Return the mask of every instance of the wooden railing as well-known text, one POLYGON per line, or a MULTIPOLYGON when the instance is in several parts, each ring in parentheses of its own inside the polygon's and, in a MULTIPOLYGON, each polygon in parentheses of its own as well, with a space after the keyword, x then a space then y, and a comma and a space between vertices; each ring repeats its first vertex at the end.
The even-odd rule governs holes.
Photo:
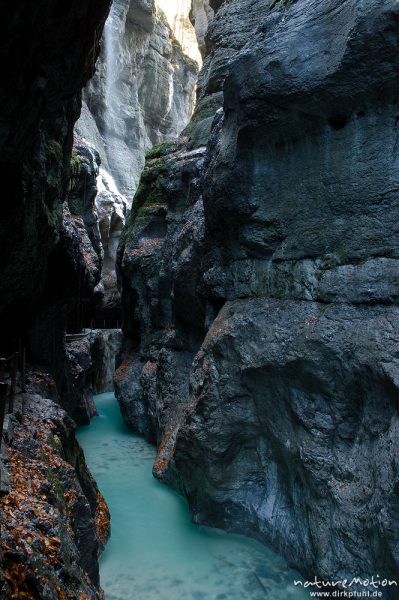
POLYGON ((109 330, 120 329, 121 325, 121 321, 117 319, 97 319, 96 321, 94 320, 90 321, 87 325, 87 327, 83 328, 79 331, 72 332, 70 331, 65 332, 65 341, 72 341, 84 338, 85 337, 94 330, 109 330))

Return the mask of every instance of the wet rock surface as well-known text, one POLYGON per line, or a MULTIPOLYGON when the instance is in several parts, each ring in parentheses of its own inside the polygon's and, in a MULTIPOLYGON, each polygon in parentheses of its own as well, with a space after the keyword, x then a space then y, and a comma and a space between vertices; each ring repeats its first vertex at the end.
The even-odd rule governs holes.
POLYGON ((29 349, 36 361, 50 369, 56 380, 59 392, 58 400, 66 411, 79 423, 88 423, 95 410, 92 404, 92 392, 102 390, 101 385, 110 390, 113 375, 108 371, 114 367, 118 344, 118 334, 112 335, 113 330, 104 330, 104 337, 97 329, 86 336, 89 327, 112 325, 118 323, 120 308, 120 296, 116 288, 116 273, 109 274, 112 253, 116 254, 114 237, 122 227, 125 218, 126 204, 109 177, 103 172, 99 155, 91 144, 75 134, 71 162, 71 167, 68 194, 63 209, 59 243, 51 256, 48 272, 48 280, 42 309, 35 317, 29 333, 29 349), (65 345, 65 330, 69 333, 65 345), (109 341, 109 348, 105 340, 109 341))
POLYGON ((79 268, 74 270, 80 274, 79 303, 75 323, 71 320, 70 326, 78 331, 84 326, 105 326, 103 322, 115 327, 120 319, 120 295, 117 285, 115 269, 116 254, 120 236, 125 223, 128 204, 127 199, 118 191, 114 179, 101 165, 101 158, 95 147, 75 133, 71 164, 71 176, 67 204, 72 217, 79 229, 79 243, 82 248, 79 268), (93 266, 97 267, 96 277, 86 283, 86 273, 92 270, 93 266))
POLYGON ((93 367, 93 389, 95 393, 109 392, 113 391, 113 376, 116 368, 120 361, 120 355, 122 344, 122 331, 119 329, 105 329, 101 330, 95 330, 90 333, 90 350, 93 367))
POLYGON ((132 209, 129 225, 124 232, 119 250, 119 270, 122 288, 122 302, 124 313, 124 330, 139 348, 139 352, 132 354, 127 347, 123 361, 115 377, 116 394, 129 426, 159 443, 166 426, 177 419, 176 400, 188 397, 188 374, 193 357, 205 333, 204 323, 206 307, 200 292, 201 268, 201 252, 204 229, 202 198, 199 185, 205 148, 188 151, 183 144, 177 142, 155 150, 150 154, 132 209))
POLYGON ((374 571, 398 579, 396 470, 398 369, 396 268, 398 245, 396 222, 398 194, 397 136, 398 8, 392 0, 368 3, 302 0, 277 4, 260 0, 257 4, 235 1, 210 4, 217 11, 206 36, 206 55, 200 76, 197 108, 180 144, 150 153, 117 260, 123 287, 124 332, 135 343, 118 373, 117 395, 129 425, 160 444, 154 473, 187 495, 196 521, 249 533, 274 547, 305 573, 331 577, 369 576, 374 571))
POLYGON ((7 452, 7 464, 10 471, 10 492, 0 500, 1 516, 0 584, 1 596, 5 600, 13 598, 84 598, 92 600, 103 598, 98 579, 98 555, 109 534, 109 514, 105 503, 86 467, 83 454, 74 437, 75 424, 53 401, 34 394, 19 395, 20 409, 16 414, 15 423, 7 452))
POLYGON ((0 44, 1 70, 0 95, 0 171, 3 179, 5 203, 0 228, 0 298, 1 358, 23 348, 31 364, 27 374, 28 394, 19 394, 15 401, 15 414, 6 418, 7 425, 3 445, 6 467, 1 462, 0 598, 94 599, 103 597, 98 580, 98 554, 109 534, 109 517, 106 505, 86 467, 82 453, 74 438, 75 425, 70 416, 83 423, 89 419, 88 404, 68 360, 64 335, 68 328, 80 328, 94 300, 94 290, 100 280, 103 257, 95 204, 99 159, 83 140, 77 140, 73 151, 73 128, 81 108, 81 90, 92 74, 102 31, 110 5, 109 0, 69 2, 67 6, 53 0, 23 6, 19 3, 2 7, 3 38, 0 44))
POLYGON ((246 47, 236 60, 224 86, 225 111, 220 135, 216 134, 204 192, 209 239, 216 239, 228 229, 230 235, 223 242, 224 255, 229 264, 226 294, 232 296, 265 295, 348 302, 395 302, 396 293, 391 272, 395 265, 398 241, 393 217, 397 209, 397 163, 394 150, 397 133, 395 122, 398 63, 392 52, 396 39, 395 26, 397 15, 389 2, 362 7, 346 2, 331 13, 329 3, 317 7, 311 3, 305 9, 302 3, 272 13, 254 35, 252 48, 246 47), (332 33, 335 27, 349 32, 339 38, 332 33), (322 41, 321 29, 330 31, 330 37, 322 41), (315 19, 309 22, 308 14, 315 11, 315 19), (327 43, 332 55, 324 52, 327 43))
POLYGON ((99 177, 101 160, 95 148, 90 144, 75 134, 71 162, 71 176, 67 202, 71 214, 81 218, 94 251, 97 255, 99 260, 99 266, 101 269, 103 263, 104 253, 100 231, 99 218, 97 212, 98 181, 99 177))
POLYGON ((97 413, 93 401, 93 394, 113 391, 113 376, 116 366, 119 362, 119 355, 122 343, 122 331, 117 329, 104 330, 89 330, 85 333, 74 336, 67 336, 66 343, 66 356, 70 374, 70 379, 76 396, 79 400, 82 414, 84 414, 86 423, 90 422, 90 418, 97 413))
POLYGON ((92 171, 91 149, 84 146, 84 154, 75 154, 75 173, 71 178, 70 195, 63 206, 61 227, 59 232, 60 240, 49 261, 45 298, 41 303, 39 312, 34 316, 26 337, 29 355, 34 357, 35 361, 47 367, 54 376, 59 392, 59 400, 63 408, 79 423, 87 423, 90 418, 89 404, 86 395, 84 381, 80 382, 80 375, 76 374, 65 344, 65 331, 80 332, 87 322, 94 303, 95 290, 100 281, 103 256, 94 202, 96 186, 95 182, 96 176, 92 171), (88 194, 91 202, 87 202, 86 194, 80 195, 79 191, 86 178, 88 194), (68 282, 68 288, 64 289, 64 282, 68 282))
POLYGON ((173 467, 167 478, 177 477, 189 499, 195 519, 244 532, 253 532, 307 572, 317 572, 327 579, 333 574, 338 579, 352 573, 365 575, 376 570, 395 578, 397 572, 396 534, 397 530, 396 461, 398 440, 397 391, 398 349, 398 308, 332 305, 326 309, 323 305, 303 301, 251 299, 227 302, 212 325, 194 362, 191 379, 193 405, 177 436, 173 467))

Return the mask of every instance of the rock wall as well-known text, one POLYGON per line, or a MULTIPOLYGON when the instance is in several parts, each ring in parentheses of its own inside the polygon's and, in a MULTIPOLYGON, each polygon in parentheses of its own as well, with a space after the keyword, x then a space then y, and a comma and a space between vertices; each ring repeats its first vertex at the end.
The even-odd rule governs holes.
POLYGON ((118 188, 130 201, 134 194, 144 163, 145 152, 166 139, 176 137, 190 120, 194 102, 198 65, 183 50, 192 53, 195 46, 195 32, 188 19, 189 7, 187 3, 169 2, 161 7, 175 10, 168 10, 169 17, 181 39, 177 40, 164 13, 152 0, 115 0, 103 35, 101 55, 96 67, 96 74, 85 91, 82 115, 76 127, 78 133, 95 145, 100 154, 103 168, 113 175, 118 188), (179 41, 183 43, 187 36, 186 32, 190 32, 191 46, 182 48, 179 41))
POLYGON ((105 502, 87 470, 82 453, 75 440, 72 416, 79 422, 88 422, 90 408, 75 379, 67 355, 64 336, 67 326, 79 326, 94 300, 94 290, 100 279, 103 256, 97 217, 94 205, 98 161, 88 146, 78 140, 72 153, 74 124, 80 113, 82 88, 92 74, 102 32, 110 5, 110 0, 73 0, 67 4, 54 0, 38 1, 30 5, 18 3, 2 7, 2 21, 5 33, 0 43, 0 170, 5 200, 0 225, 0 356, 7 356, 18 347, 25 348, 31 369, 28 374, 28 394, 18 394, 14 400, 16 411, 8 420, 6 440, 10 485, 0 502, 0 594, 1 598, 83 598, 93 600, 102 598, 98 577, 98 556, 109 534, 109 517, 105 502))
POLYGON ((234 0, 210 4, 217 11, 206 36, 206 56, 199 80, 198 103, 184 140, 150 153, 118 255, 123 292, 124 330, 128 338, 124 360, 116 375, 118 396, 128 425, 160 444, 154 473, 188 496, 194 520, 254 535, 275 548, 305 573, 337 579, 378 574, 399 579, 397 496, 398 394, 398 296, 395 276, 399 249, 396 224, 399 170, 396 156, 398 102, 398 6, 393 0, 369 3, 305 0, 280 2, 234 0))
POLYGON ((21 341, 27 346, 28 359, 48 368, 55 377, 59 391, 59 400, 64 409, 79 423, 88 423, 93 410, 90 405, 91 389, 87 389, 74 371, 74 364, 68 360, 68 353, 65 343, 65 332, 77 334, 85 327, 90 327, 96 302, 101 302, 103 296, 97 293, 102 271, 104 256, 97 212, 95 204, 97 193, 98 166, 99 158, 94 148, 81 139, 75 137, 71 161, 69 185, 62 211, 62 218, 58 243, 49 258, 46 276, 46 284, 41 301, 21 341))
POLYGON ((189 15, 191 21, 194 27, 198 45, 198 47, 202 57, 206 56, 206 50, 205 39, 209 25, 214 16, 214 11, 210 5, 209 0, 191 0, 191 7, 189 15))
POLYGON ((3 11, 4 27, 13 34, 0 47, 2 71, 0 89, 1 105, 0 168, 7 200, 1 223, 1 250, 0 318, 4 319, 3 335, 9 328, 8 323, 21 330, 39 302, 46 283, 46 270, 50 254, 59 242, 62 214, 62 204, 65 199, 69 182, 73 125, 79 113, 81 89, 91 74, 103 25, 109 8, 109 1, 73 1, 63 10, 55 0, 51 2, 37 2, 30 7, 10 6, 3 11), (14 315, 20 311, 18 322, 14 315))
POLYGON ((120 295, 117 287, 115 263, 120 234, 124 226, 128 208, 126 199, 118 190, 112 176, 101 167, 101 159, 95 147, 75 133, 71 165, 71 178, 68 195, 68 207, 74 219, 80 219, 82 244, 84 248, 82 259, 83 266, 79 271, 91 270, 94 264, 97 268, 96 278, 89 287, 81 284, 77 291, 79 298, 79 311, 70 319, 69 332, 80 332, 83 327, 116 327, 120 321, 120 295))
MULTIPOLYGON (((26 347, 29 360, 47 365, 56 377, 63 405, 74 416, 81 418, 80 401, 73 392, 65 359, 64 334, 68 322, 75 319, 80 304, 86 306, 91 302, 94 286, 98 283, 101 264, 89 196, 81 214, 67 204, 68 194, 75 185, 82 185, 82 180, 73 176, 74 163, 71 159, 74 125, 80 111, 82 88, 92 74, 102 32, 110 4, 109 0, 93 1, 73 1, 66 7, 56 0, 37 2, 32 6, 8 5, 2 12, 5 31, 13 32, 0 43, 0 53, 2 73, 0 87, 0 167, 6 200, 0 224, 0 327, 1 331, 0 354, 7 357, 20 344, 26 347)), ((83 173, 91 180, 87 162, 82 155, 83 173)))
POLYGON ((101 330, 95 330, 90 333, 90 350, 92 362, 92 371, 93 375, 92 384, 94 393, 114 392, 113 377, 116 367, 119 362, 119 355, 121 350, 122 338, 122 331, 119 329, 105 329, 101 330))
POLYGON ((55 378, 60 392, 58 401, 79 424, 88 423, 95 410, 92 400, 93 393, 112 390, 112 372, 118 352, 120 332, 114 329, 95 330, 83 335, 95 327, 111 327, 120 320, 120 296, 116 286, 116 277, 111 257, 116 255, 114 230, 120 231, 124 224, 126 205, 123 198, 117 191, 110 177, 101 170, 99 154, 91 144, 75 135, 71 161, 71 173, 67 195, 64 203, 59 242, 50 257, 47 274, 48 280, 41 309, 35 317, 25 338, 28 349, 28 356, 49 369, 55 378))
POLYGON ((15 598, 86 598, 92 600, 100 600, 104 596, 99 586, 98 557, 109 535, 109 514, 105 502, 87 469, 83 454, 74 437, 75 426, 71 419, 52 401, 34 393, 18 395, 18 410, 8 429, 7 463, 10 471, 10 492, 0 500, 1 527, 0 534, 0 593, 4 600, 15 598))
POLYGON ((198 63, 200 67, 202 63, 202 59, 197 38, 196 31, 190 19, 190 14, 192 10, 192 0, 155 0, 156 11, 159 8, 165 16, 172 31, 174 36, 179 43, 184 53, 189 57, 198 63))
POLYGON ((204 160, 204 148, 188 151, 184 146, 174 143, 150 153, 132 209, 128 226, 122 235, 123 243, 120 247, 118 268, 121 280, 124 332, 132 339, 133 353, 128 349, 115 377, 115 388, 128 424, 135 430, 158 442, 170 419, 176 419, 180 408, 177 404, 188 396, 188 376, 193 357, 205 334, 205 301, 197 294, 201 275, 201 252, 204 233, 203 209, 200 184, 200 176, 204 160), (141 415, 138 421, 135 415, 141 415))

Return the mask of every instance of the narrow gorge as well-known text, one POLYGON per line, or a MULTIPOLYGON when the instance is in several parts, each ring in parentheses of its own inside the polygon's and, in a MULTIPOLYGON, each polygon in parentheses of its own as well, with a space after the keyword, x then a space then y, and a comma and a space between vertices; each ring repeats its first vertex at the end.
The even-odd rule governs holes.
POLYGON ((397 0, 68 0, 38 0, 3 6, 4 35, 0 44, 0 167, 5 187, 0 230, 0 598, 38 600, 298 600, 313 597, 399 599, 399 241, 397 224, 399 196, 399 5, 397 0))

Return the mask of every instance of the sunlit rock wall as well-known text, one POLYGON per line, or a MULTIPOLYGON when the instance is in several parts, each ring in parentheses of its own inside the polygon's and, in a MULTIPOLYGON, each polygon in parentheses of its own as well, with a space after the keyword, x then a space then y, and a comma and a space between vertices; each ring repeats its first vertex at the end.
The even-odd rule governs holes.
POLYGON ((174 35, 180 44, 184 53, 195 61, 200 65, 202 64, 202 59, 195 30, 190 20, 190 15, 192 8, 192 0, 155 0, 157 9, 161 9, 166 17, 174 35))
MULTIPOLYGON (((115 0, 103 35, 101 55, 96 67, 97 73, 85 91, 82 115, 76 127, 77 132, 94 144, 100 154, 102 165, 113 177, 120 192, 126 196, 130 202, 137 187, 140 174, 144 164, 145 151, 166 139, 176 137, 189 121, 193 110, 198 67, 196 62, 183 51, 172 30, 165 15, 152 1, 134 0, 115 0)), ((186 30, 191 32, 190 53, 196 47, 194 30, 188 19, 188 13, 180 18, 181 13, 175 13, 174 19, 169 15, 176 28, 180 28, 182 41, 186 39, 186 30), (181 19, 186 23, 185 28, 180 27, 181 19)))
POLYGON ((209 0, 191 0, 191 6, 190 19, 194 26, 199 49, 202 57, 206 56, 206 45, 205 38, 207 33, 208 27, 214 16, 214 11, 210 4, 209 0))

